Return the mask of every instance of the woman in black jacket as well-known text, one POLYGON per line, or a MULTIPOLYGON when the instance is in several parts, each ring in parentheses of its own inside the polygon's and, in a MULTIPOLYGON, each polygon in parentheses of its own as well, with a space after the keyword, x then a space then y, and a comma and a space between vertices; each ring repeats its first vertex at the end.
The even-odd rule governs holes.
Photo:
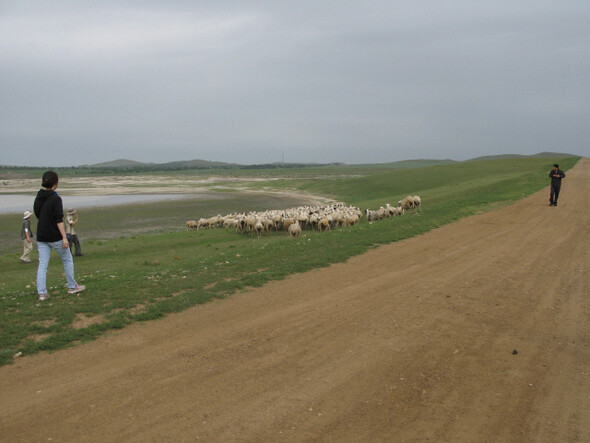
POLYGON ((78 285, 74 277, 74 265, 63 223, 63 201, 56 191, 59 179, 57 174, 51 170, 43 173, 42 182, 43 189, 39 190, 34 202, 34 212, 39 221, 37 227, 37 240, 39 255, 39 265, 37 275, 37 289, 39 296, 39 300, 46 300, 48 296, 46 285, 46 275, 52 248, 55 249, 63 262, 69 295, 85 290, 85 285, 78 285))

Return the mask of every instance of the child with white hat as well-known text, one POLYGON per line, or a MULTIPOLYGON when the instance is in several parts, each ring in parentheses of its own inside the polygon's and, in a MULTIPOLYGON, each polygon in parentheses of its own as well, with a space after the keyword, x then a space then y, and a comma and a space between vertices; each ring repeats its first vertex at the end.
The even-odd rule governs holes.
POLYGON ((75 226, 79 219, 76 209, 70 209, 66 211, 66 216, 64 220, 64 224, 65 230, 68 240, 70 243, 70 251, 75 246, 75 256, 83 256, 79 239, 75 230, 75 226))
POLYGON ((20 259, 23 263, 31 263, 30 255, 33 249, 32 238, 33 240, 33 234, 31 230, 30 218, 32 214, 30 211, 25 211, 23 217, 23 221, 21 231, 21 239, 23 242, 23 247, 24 251, 20 259))

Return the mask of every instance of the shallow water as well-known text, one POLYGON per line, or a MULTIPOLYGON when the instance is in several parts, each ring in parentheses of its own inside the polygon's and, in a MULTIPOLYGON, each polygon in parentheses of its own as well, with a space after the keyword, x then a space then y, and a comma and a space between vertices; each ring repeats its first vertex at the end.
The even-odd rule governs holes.
MULTIPOLYGON (((62 199, 64 208, 103 207, 139 203, 144 203, 157 201, 176 200, 199 197, 198 195, 192 194, 145 194, 123 195, 114 195, 66 196, 60 194, 62 199)), ((10 194, 6 195, 0 195, 0 214, 20 213, 28 210, 32 212, 35 195, 19 194, 10 194)))

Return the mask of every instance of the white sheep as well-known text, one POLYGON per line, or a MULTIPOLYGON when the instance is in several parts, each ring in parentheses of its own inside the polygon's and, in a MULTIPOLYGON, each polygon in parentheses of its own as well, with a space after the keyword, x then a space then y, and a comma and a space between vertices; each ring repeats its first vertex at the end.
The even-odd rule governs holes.
POLYGON ((202 218, 200 218, 197 223, 197 229, 200 229, 204 227, 209 227, 209 224, 208 219, 202 218))
POLYGON ((378 219, 378 215, 377 211, 373 211, 367 208, 365 211, 365 216, 366 214, 367 221, 372 222, 378 219))
POLYGON ((356 225, 360 220, 360 216, 357 212, 353 212, 353 213, 347 215, 347 225, 350 226, 356 225))
POLYGON ((231 217, 226 217, 223 222, 223 227, 227 229, 230 228, 237 228, 238 226, 238 219, 231 217))
POLYGON ((318 227, 318 223, 320 219, 320 215, 318 213, 314 212, 310 215, 309 220, 309 222, 312 230, 315 230, 316 227, 318 227))
MULTIPOLYGON (((249 232, 250 236, 255 231, 260 237, 261 233, 259 222, 263 228, 262 232, 270 233, 272 229, 278 230, 283 229, 298 236, 301 231, 309 227, 314 231, 317 225, 317 229, 324 232, 336 226, 351 226, 359 222, 363 214, 361 210, 351 205, 347 207, 342 203, 334 203, 326 206, 300 207, 281 210, 268 210, 263 212, 235 213, 224 216, 219 215, 208 218, 202 218, 197 222, 187 223, 187 229, 198 228, 213 228, 218 227, 235 228, 237 233, 249 232), (290 232, 289 228, 292 224, 298 224, 290 232)), ((388 216, 388 209, 382 207, 376 212, 376 220, 388 216)))
POLYGON ((404 211, 412 209, 414 209, 414 197, 410 195, 406 197, 402 200, 398 202, 398 206, 401 206, 404 210, 404 211))
POLYGON ((333 218, 336 226, 341 227, 343 227, 346 221, 346 216, 343 212, 339 211, 337 211, 333 213, 333 218))
POLYGON ((303 229, 305 229, 307 226, 309 222, 309 216, 308 214, 304 212, 300 212, 297 216, 297 220, 303 229))
POLYGON ((419 196, 415 195, 414 197, 413 195, 414 206, 414 210, 416 210, 417 209, 421 214, 422 210, 422 206, 421 199, 419 196))
POLYGON ((261 237, 264 231, 264 227, 263 223, 259 220, 255 222, 254 229, 256 231, 258 238, 262 238, 261 237))
POLYGON ((245 215, 242 214, 242 215, 238 217, 237 221, 236 230, 237 233, 243 233, 245 232, 247 228, 245 219, 246 219, 245 215))
POLYGON ((274 227, 273 221, 271 219, 267 218, 263 218, 260 220, 264 227, 265 231, 269 234, 274 227))
POLYGON ((295 222, 291 224, 288 228, 288 232, 290 237, 293 238, 298 238, 301 233, 301 228, 297 220, 295 222))
POLYGON ((245 220, 246 226, 250 234, 254 231, 256 223, 257 223, 257 218, 254 216, 250 214, 245 218, 245 220))
POLYGON ((273 214, 272 213, 271 219, 273 223, 275 230, 277 230, 280 228, 282 221, 283 218, 281 214, 277 212, 273 214))

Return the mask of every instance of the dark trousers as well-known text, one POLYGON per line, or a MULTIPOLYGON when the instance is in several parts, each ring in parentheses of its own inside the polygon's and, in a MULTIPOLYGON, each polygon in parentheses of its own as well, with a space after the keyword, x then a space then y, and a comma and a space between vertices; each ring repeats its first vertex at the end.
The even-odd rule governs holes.
POLYGON ((80 256, 82 255, 80 242, 79 241, 77 234, 71 235, 72 234, 67 234, 68 241, 70 242, 70 250, 72 250, 75 246, 75 256, 80 256))
POLYGON ((560 190, 560 184, 559 186, 551 185, 550 198, 550 203, 555 204, 556 204, 559 196, 560 190))

